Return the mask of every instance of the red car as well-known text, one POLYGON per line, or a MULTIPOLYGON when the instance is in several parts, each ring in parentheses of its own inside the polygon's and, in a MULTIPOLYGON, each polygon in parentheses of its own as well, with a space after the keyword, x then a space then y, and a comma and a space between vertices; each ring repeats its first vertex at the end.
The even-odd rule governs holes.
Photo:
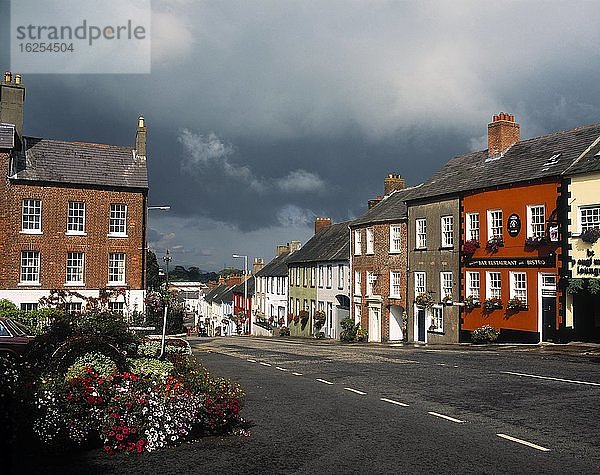
POLYGON ((31 335, 28 329, 21 324, 7 317, 0 317, 0 354, 17 355, 23 355, 31 342, 36 338, 31 335))

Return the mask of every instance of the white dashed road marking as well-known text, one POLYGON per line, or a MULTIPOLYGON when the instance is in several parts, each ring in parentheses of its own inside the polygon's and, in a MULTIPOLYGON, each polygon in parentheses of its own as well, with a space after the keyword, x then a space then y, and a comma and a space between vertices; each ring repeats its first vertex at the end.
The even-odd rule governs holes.
POLYGON ((317 378, 316 380, 325 384, 331 385, 335 384, 333 383, 323 379, 317 378))
POLYGON ((498 433, 497 436, 526 446, 542 451, 547 452, 551 450, 549 449, 541 446, 524 440, 520 439, 504 434, 498 433))
POLYGON ((542 376, 529 374, 505 371, 500 373, 526 377, 556 381, 570 383, 595 386, 600 386, 600 383, 590 382, 586 381, 572 380, 559 378, 549 377, 542 376))
POLYGON ((268 367, 272 366, 271 364, 263 362, 260 362, 259 364, 264 366, 268 366, 268 367))
POLYGON ((256 360, 251 359, 247 359, 247 361, 252 363, 256 363, 256 360))
POLYGON ((365 395, 366 393, 362 391, 351 388, 346 387, 343 389, 360 395, 365 395))
POLYGON ((294 372, 292 372, 293 375, 298 376, 302 376, 302 373, 294 372))
POLYGON ((451 421, 457 423, 463 423, 467 421, 460 420, 449 416, 434 412, 429 411, 428 414, 451 421))
POLYGON ((276 369, 282 371, 287 372, 288 370, 284 368, 277 366, 276 369))
POLYGON ((409 407, 409 405, 404 403, 386 398, 380 398, 381 401, 387 402, 392 404, 401 406, 405 407, 409 407))

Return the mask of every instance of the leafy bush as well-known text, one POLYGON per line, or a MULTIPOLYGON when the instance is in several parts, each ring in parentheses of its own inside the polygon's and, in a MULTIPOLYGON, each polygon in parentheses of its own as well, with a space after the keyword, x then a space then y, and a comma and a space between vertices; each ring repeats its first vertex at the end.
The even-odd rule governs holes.
POLYGON ((117 371, 117 367, 114 361, 103 353, 95 352, 90 352, 78 357, 72 365, 68 369, 66 373, 66 379, 81 378, 86 376, 90 368, 96 373, 105 378, 112 376, 117 371))
POLYGON ((154 358, 137 358, 128 360, 129 362, 131 372, 135 374, 152 378, 160 378, 164 379, 168 376, 173 374, 174 370, 174 364, 167 360, 161 360, 154 358))
POLYGON ((500 333, 499 330, 489 325, 485 325, 476 329, 471 332, 471 338, 474 343, 490 343, 496 341, 500 333))
POLYGON ((283 326, 279 328, 279 336, 290 336, 290 331, 289 327, 283 326))
POLYGON ((360 323, 354 323, 354 320, 349 316, 340 322, 342 330, 340 334, 340 340, 347 343, 350 342, 363 341, 367 341, 368 337, 368 333, 365 329, 361 328, 360 323))

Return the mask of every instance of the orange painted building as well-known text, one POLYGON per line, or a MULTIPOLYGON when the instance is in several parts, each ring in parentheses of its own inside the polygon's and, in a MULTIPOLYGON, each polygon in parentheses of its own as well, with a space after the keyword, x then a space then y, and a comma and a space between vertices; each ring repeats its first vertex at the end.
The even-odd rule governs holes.
POLYGON ((501 330, 501 340, 532 342, 554 340, 561 322, 557 286, 561 257, 558 222, 558 206, 560 194, 560 181, 557 177, 548 179, 465 193, 461 201, 461 240, 462 244, 461 277, 461 300, 466 305, 461 308, 461 333, 465 333, 487 324, 501 330))

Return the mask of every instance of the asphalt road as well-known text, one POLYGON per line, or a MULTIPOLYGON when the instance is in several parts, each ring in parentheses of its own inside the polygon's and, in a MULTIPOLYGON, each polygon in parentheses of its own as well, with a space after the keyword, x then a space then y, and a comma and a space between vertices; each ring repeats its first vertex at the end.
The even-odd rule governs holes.
POLYGON ((434 350, 408 347, 334 345, 326 343, 246 338, 192 339, 192 346, 210 370, 240 382, 248 393, 244 416, 255 424, 244 445, 225 451, 228 460, 236 460, 230 465, 207 460, 199 466, 212 473, 600 473, 600 430, 600 373, 596 359, 578 356, 541 354, 516 348, 511 351, 434 350))
POLYGON ((524 347, 473 350, 337 344, 318 341, 232 337, 213 339, 189 339, 195 353, 213 373, 240 382, 247 394, 243 416, 253 424, 248 437, 210 437, 162 451, 131 456, 121 454, 111 457, 96 450, 55 456, 21 457, 14 473, 35 473, 244 474, 334 474, 503 473, 534 473, 571 474, 600 473, 600 373, 598 356, 547 354, 524 347))

